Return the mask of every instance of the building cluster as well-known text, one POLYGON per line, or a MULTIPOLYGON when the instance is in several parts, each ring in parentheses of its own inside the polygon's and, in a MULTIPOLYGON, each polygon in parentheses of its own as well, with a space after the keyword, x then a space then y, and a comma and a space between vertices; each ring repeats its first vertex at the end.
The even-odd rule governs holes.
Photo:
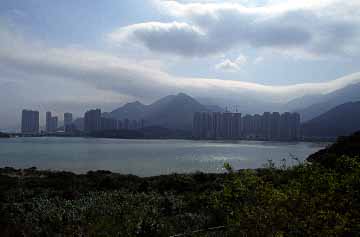
POLYGON ((130 119, 119 120, 112 118, 102 116, 101 110, 99 109, 94 109, 86 112, 84 116, 84 131, 87 133, 96 132, 94 131, 115 130, 123 129, 130 130, 135 130, 140 129, 144 127, 144 120, 136 121, 138 120, 128 120, 130 119))
POLYGON ((253 115, 248 115, 242 116, 242 113, 220 112, 198 112, 194 114, 193 123, 193 136, 197 139, 250 139, 273 140, 298 140, 300 137, 300 115, 297 113, 290 113, 288 112, 281 114, 277 112, 269 113, 271 112, 266 112, 261 115, 257 114, 253 115))
MULTIPOLYGON (((40 120, 39 111, 27 110, 23 110, 22 112, 21 127, 21 134, 35 135, 40 133, 40 120)), ((58 131, 59 130, 58 117, 56 116, 52 116, 52 112, 46 112, 45 124, 46 122, 45 131, 47 133, 54 133, 58 131)), ((65 113, 64 116, 64 130, 65 132, 69 132, 73 122, 71 113, 65 113)))
MULTIPOLYGON (((56 116, 52 116, 52 113, 50 112, 46 112, 46 133, 54 133, 58 131, 59 129, 58 121, 58 117, 56 116)), ((72 132, 73 130, 73 117, 71 113, 64 113, 64 124, 63 131, 66 132, 72 132)))
MULTIPOLYGON (((128 120, 130 119, 119 120, 103 116, 100 109, 94 109, 86 112, 84 116, 84 127, 82 128, 75 126, 73 119, 73 115, 70 113, 64 113, 64 124, 63 128, 59 127, 59 120, 57 116, 52 116, 52 112, 46 112, 45 127, 45 133, 49 134, 64 131, 62 132, 69 133, 76 132, 80 130, 84 130, 84 132, 89 133, 96 131, 109 130, 113 130, 126 129, 133 130, 140 129, 144 127, 144 120, 136 121, 138 120, 128 120)), ((40 133, 39 122, 39 111, 23 110, 22 113, 21 132, 22 134, 35 135, 40 133)))

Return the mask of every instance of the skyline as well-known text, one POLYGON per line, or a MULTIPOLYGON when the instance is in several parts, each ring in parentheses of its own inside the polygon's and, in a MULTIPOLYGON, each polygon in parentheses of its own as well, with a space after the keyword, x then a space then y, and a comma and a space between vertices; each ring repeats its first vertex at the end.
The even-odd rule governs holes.
POLYGON ((91 106, 110 110, 132 101, 140 100, 149 103, 160 97, 181 92, 189 93, 196 98, 252 98, 265 101, 284 102, 308 94, 326 93, 360 81, 358 70, 360 63, 360 52, 356 46, 359 41, 360 14, 356 10, 360 3, 353 1, 343 2, 334 0, 324 1, 256 1, 252 3, 248 1, 164 1, 156 0, 138 1, 123 1, 107 0, 100 3, 89 3, 85 1, 25 1, 3 1, 0 7, 0 98, 4 102, 0 106, 0 129, 12 128, 19 120, 19 111, 23 108, 31 108, 41 111, 50 110, 60 114, 68 110, 77 115, 91 106), (313 24, 306 24, 308 18, 313 24))
MULTIPOLYGON (((194 139, 247 139, 254 140, 258 139, 263 140, 294 141, 303 138, 301 134, 301 121, 300 114, 287 112, 282 113, 276 112, 263 112, 262 114, 246 115, 239 112, 221 111, 199 111, 193 113, 191 126, 187 130, 183 130, 184 134, 188 131, 188 136, 194 139)), ((145 123, 147 121, 142 118, 138 120, 129 118, 119 119, 115 115, 101 113, 101 109, 95 109, 87 110, 82 118, 82 125, 72 120, 72 113, 64 113, 64 123, 63 127, 59 126, 57 116, 53 116, 50 111, 46 112, 46 127, 44 131, 39 124, 39 111, 27 110, 23 109, 22 112, 21 130, 20 135, 25 136, 42 136, 46 135, 54 136, 55 134, 69 136, 106 136, 106 132, 110 132, 111 136, 124 136, 124 130, 141 130, 146 128, 145 123)), ((162 124, 150 124, 149 128, 154 128, 155 130, 167 129, 172 130, 166 125, 162 128, 162 124)), ((143 137, 143 133, 133 134, 138 138, 143 137)))

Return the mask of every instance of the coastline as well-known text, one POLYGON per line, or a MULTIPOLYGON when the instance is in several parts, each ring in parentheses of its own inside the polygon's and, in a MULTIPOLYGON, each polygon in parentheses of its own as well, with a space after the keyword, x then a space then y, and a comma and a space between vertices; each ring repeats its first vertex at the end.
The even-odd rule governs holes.
POLYGON ((65 134, 43 135, 24 135, 16 133, 10 133, 7 138, 10 137, 14 138, 19 137, 53 137, 72 138, 76 137, 81 138, 100 138, 117 139, 121 139, 144 140, 178 140, 201 141, 244 141, 275 142, 335 142, 337 139, 337 137, 311 137, 301 138, 297 140, 278 140, 256 139, 247 139, 243 138, 239 139, 197 139, 190 137, 134 137, 122 137, 96 136, 74 135, 65 134))

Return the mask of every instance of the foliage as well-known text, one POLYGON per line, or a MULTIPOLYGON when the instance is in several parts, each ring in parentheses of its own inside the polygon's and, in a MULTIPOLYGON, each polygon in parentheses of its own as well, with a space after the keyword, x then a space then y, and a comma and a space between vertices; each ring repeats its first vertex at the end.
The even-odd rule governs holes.
POLYGON ((55 236, 59 235, 84 236, 167 236, 178 234, 197 236, 360 236, 360 160, 358 154, 344 155, 328 152, 326 157, 331 157, 328 165, 325 161, 300 164, 293 167, 276 167, 270 160, 268 165, 260 169, 234 171, 229 164, 225 164, 227 174, 207 174, 198 172, 193 174, 176 174, 142 178, 136 176, 115 174, 107 171, 98 171, 80 175, 64 172, 39 171, 34 168, 23 170, 8 168, 0 169, 0 226, 1 236, 55 236))
POLYGON ((328 147, 317 152, 313 154, 308 157, 308 161, 316 163, 320 163, 322 165, 327 167, 332 168, 336 167, 337 163, 336 164, 337 157, 344 155, 347 155, 352 157, 359 156, 360 154, 360 131, 355 133, 350 136, 344 137, 338 137, 337 142, 328 147))

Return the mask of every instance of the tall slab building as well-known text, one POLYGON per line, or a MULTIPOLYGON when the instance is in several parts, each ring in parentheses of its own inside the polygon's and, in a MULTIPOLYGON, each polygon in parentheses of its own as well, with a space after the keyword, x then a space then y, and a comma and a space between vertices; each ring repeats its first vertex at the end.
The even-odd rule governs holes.
POLYGON ((217 112, 213 113, 207 112, 198 112, 194 114, 193 123, 193 137, 197 139, 244 139, 267 140, 298 140, 300 137, 300 115, 296 113, 290 113, 288 112, 281 114, 277 112, 272 113, 268 112, 264 112, 261 116, 260 114, 242 116, 242 113, 235 113, 227 112, 223 113, 217 112))
POLYGON ((38 134, 39 132, 39 112, 37 111, 27 110, 23 110, 22 112, 21 131, 24 134, 38 134))
POLYGON ((88 133, 101 130, 101 110, 99 109, 94 109, 86 112, 84 118, 84 131, 88 133))

